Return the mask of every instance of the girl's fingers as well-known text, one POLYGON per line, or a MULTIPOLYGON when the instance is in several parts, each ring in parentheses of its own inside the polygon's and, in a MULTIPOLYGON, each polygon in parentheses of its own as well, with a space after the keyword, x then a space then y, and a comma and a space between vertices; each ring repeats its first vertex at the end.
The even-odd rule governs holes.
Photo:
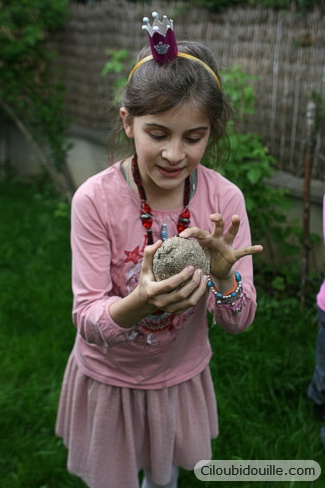
POLYGON ((237 234, 239 229, 240 223, 240 218, 238 214, 234 214, 230 225, 226 233, 224 235, 224 222, 220 214, 211 214, 210 219, 215 223, 215 227, 214 231, 213 236, 217 238, 222 238, 223 236, 224 242, 228 245, 232 245, 237 234))
POLYGON ((257 254, 263 251, 263 246, 259 245, 255 245, 251 246, 248 246, 244 248, 239 249, 234 252, 236 260, 238 260, 243 257, 248 255, 252 255, 257 254))
POLYGON ((192 266, 187 268, 180 273, 168 279, 155 283, 155 287, 152 290, 154 294, 153 298, 157 307, 166 310, 164 311, 174 312, 188 308, 195 305, 197 301, 205 291, 207 279, 203 275, 202 270, 198 269, 194 270, 192 266), (200 293, 195 291, 200 287, 200 293))
POLYGON ((229 228, 225 237, 225 241, 227 242, 227 238, 230 238, 231 243, 233 242, 238 232, 240 225, 240 218, 238 214, 234 214, 232 218, 231 224, 229 228))
POLYGON ((198 301, 205 292, 207 288, 206 285, 207 281, 207 277, 203 276, 202 270, 196 270, 193 274, 192 279, 190 280, 172 294, 166 295, 163 297, 167 302, 164 308, 167 312, 181 314, 182 313, 189 308, 195 306, 198 301))
POLYGON ((163 294, 170 293, 177 289, 192 277, 194 270, 194 266, 188 266, 183 270, 179 273, 167 279, 157 282, 156 283, 156 289, 159 294, 163 294))
POLYGON ((153 258, 155 253, 162 243, 162 240, 158 240, 158 241, 151 245, 146 246, 144 250, 144 256, 142 264, 142 270, 145 272, 152 270, 153 258))
POLYGON ((194 237, 195 238, 199 240, 205 239, 209 237, 210 237, 210 233, 207 231, 205 231, 198 227, 191 227, 186 229, 179 234, 179 237, 186 238, 194 237))
POLYGON ((223 236, 224 230, 224 222, 221 215, 218 213, 214 213, 216 214, 212 214, 209 216, 211 221, 214 223, 214 228, 212 233, 212 237, 216 238, 220 238, 223 236))

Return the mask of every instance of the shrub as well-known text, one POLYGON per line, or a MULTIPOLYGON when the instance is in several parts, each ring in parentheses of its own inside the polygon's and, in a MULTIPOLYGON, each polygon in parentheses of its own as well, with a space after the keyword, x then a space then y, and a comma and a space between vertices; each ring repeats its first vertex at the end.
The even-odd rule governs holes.
POLYGON ((48 48, 48 41, 51 34, 61 28, 67 19, 67 0, 3 0, 0 3, 0 106, 4 111, 20 128, 24 127, 25 131, 39 148, 44 160, 50 159, 48 167, 54 173, 64 168, 67 148, 65 137, 65 132, 69 122, 65 116, 63 99, 64 89, 62 83, 54 83, 50 67, 50 63, 55 53, 48 48))
POLYGON ((239 128, 246 116, 254 112, 254 93, 249 81, 253 78, 243 73, 242 67, 238 66, 221 72, 223 81, 233 106, 235 115, 228 127, 227 141, 223 140, 219 143, 220 148, 215 148, 214 153, 222 153, 224 145, 230 143, 230 150, 229 159, 220 166, 216 157, 209 155, 204 159, 203 164, 218 170, 228 179, 236 184, 242 191, 245 197, 247 212, 250 220, 253 243, 261 243, 266 246, 267 252, 254 258, 262 281, 268 276, 267 281, 271 290, 279 290, 284 286, 299 285, 299 226, 294 222, 288 222, 286 216, 291 204, 286 191, 281 188, 274 188, 267 184, 267 180, 271 177, 275 170, 273 165, 275 161, 260 137, 254 133, 243 133, 239 128), (285 266, 287 275, 274 281, 275 276, 281 274, 285 266), (281 257, 281 262, 277 262, 277 256, 281 257), (264 259, 267 253, 268 262, 264 259))

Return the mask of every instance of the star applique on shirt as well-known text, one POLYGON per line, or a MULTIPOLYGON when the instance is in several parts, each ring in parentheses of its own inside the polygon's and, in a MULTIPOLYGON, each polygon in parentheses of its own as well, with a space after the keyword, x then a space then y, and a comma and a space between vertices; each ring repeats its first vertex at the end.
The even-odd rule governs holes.
POLYGON ((140 254, 139 250, 139 246, 138 246, 132 251, 128 251, 124 250, 124 254, 125 253, 127 257, 125 258, 124 263, 131 262, 131 261, 135 264, 136 264, 144 257, 140 254))

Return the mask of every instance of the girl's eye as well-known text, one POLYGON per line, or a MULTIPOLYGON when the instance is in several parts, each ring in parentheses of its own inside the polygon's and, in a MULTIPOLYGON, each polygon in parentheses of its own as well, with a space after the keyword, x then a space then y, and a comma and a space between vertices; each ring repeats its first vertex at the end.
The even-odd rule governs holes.
POLYGON ((189 143, 194 144, 200 141, 202 139, 199 137, 195 138, 187 137, 186 140, 189 143))
POLYGON ((149 133, 150 137, 151 137, 156 140, 163 140, 165 138, 165 134, 161 134, 149 133))

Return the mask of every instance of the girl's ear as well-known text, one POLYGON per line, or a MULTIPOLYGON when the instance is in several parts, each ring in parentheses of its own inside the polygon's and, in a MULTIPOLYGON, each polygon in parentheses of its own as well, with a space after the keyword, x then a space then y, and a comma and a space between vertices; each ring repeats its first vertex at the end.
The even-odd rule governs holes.
POLYGON ((120 114, 122 121, 124 130, 127 137, 132 138, 133 138, 133 119, 129 114, 125 107, 121 107, 120 110, 120 114))

